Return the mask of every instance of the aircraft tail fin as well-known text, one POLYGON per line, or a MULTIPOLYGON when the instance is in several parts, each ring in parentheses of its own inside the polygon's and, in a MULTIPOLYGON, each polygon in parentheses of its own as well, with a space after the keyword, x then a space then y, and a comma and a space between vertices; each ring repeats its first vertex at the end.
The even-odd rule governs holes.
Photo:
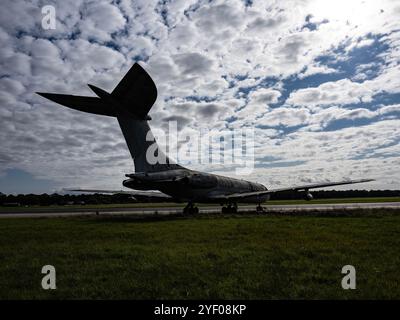
POLYGON ((117 118, 128 147, 134 162, 136 172, 151 172, 177 169, 182 167, 176 164, 163 153, 155 140, 147 121, 148 117, 147 115, 157 98, 157 89, 151 77, 140 65, 135 63, 111 93, 112 98, 116 99, 123 107, 127 106, 128 113, 117 113, 117 118))
POLYGON ((140 120, 127 116, 118 116, 117 118, 121 129, 134 162, 136 172, 152 172, 172 170, 183 168, 177 164, 164 154, 157 143, 146 120, 140 120))
POLYGON ((181 167, 172 161, 162 152, 154 139, 149 126, 146 120, 150 119, 148 113, 156 100, 157 96, 157 89, 151 77, 139 64, 135 63, 126 74, 110 94, 101 89, 91 85, 91 89, 100 97, 90 97, 38 92, 38 94, 50 100, 73 109, 94 114, 116 117, 118 121, 135 165, 135 172, 147 172, 162 171, 176 169, 181 167))
POLYGON ((140 119, 149 119, 148 114, 157 97, 157 89, 151 77, 139 64, 135 63, 125 75, 112 92, 111 94, 104 93, 110 95, 112 100, 116 102, 121 109, 118 110, 104 100, 98 97, 91 97, 49 93, 38 92, 36 93, 50 100, 73 109, 80 111, 107 116, 117 117, 121 110, 131 114, 140 119))
POLYGON ((140 118, 145 119, 151 108, 155 102, 157 97, 157 89, 155 83, 147 72, 136 62, 125 75, 124 77, 112 91, 111 96, 117 100, 120 104, 128 109, 127 111, 139 116, 140 118))

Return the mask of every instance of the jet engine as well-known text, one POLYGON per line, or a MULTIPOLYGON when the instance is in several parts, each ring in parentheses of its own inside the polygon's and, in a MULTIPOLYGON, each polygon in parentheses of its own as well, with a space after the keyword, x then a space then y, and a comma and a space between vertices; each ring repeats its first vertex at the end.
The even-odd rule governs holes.
POLYGON ((313 195, 307 190, 304 199, 305 197, 305 200, 309 201, 313 200, 313 195))

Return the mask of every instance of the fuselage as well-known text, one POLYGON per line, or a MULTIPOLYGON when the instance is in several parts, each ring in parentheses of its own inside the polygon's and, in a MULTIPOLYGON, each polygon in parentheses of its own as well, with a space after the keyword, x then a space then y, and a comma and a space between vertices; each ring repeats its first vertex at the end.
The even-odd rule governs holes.
MULTIPOLYGON (((137 190, 158 190, 170 196, 178 201, 186 202, 186 201, 199 203, 224 202, 220 200, 218 201, 212 199, 213 197, 227 195, 237 193, 243 193, 268 190, 265 186, 261 184, 239 179, 191 170, 183 168, 180 169, 146 173, 138 173, 126 175, 130 178, 123 182, 123 186, 137 190)), ((265 194, 261 199, 257 197, 246 199, 246 202, 260 202, 268 200, 269 196, 265 194)))

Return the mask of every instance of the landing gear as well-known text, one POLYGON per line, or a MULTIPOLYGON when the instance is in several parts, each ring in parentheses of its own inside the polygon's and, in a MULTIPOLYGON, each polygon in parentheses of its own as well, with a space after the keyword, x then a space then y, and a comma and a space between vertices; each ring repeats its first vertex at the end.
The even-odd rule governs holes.
POLYGON ((261 204, 257 204, 259 205, 256 207, 256 213, 259 214, 265 213, 265 211, 263 207, 262 208, 261 204))
POLYGON ((231 204, 228 204, 227 208, 226 206, 222 207, 222 213, 237 213, 237 204, 235 203, 231 204))
POLYGON ((199 212, 199 208, 194 206, 194 204, 190 202, 189 202, 185 208, 183 209, 183 213, 186 214, 198 214, 199 212))

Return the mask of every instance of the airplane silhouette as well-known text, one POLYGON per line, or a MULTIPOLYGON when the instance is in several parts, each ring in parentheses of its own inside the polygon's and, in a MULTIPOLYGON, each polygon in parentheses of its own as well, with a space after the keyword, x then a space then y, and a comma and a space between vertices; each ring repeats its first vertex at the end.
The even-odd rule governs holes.
POLYGON ((198 213, 198 208, 194 203, 218 203, 222 205, 222 212, 237 212, 237 203, 257 203, 256 211, 261 213, 264 209, 260 204, 269 199, 271 194, 290 191, 297 192, 305 192, 305 198, 309 200, 313 199, 309 189, 373 181, 373 179, 366 179, 321 183, 274 189, 267 189, 263 184, 188 169, 176 163, 162 152, 158 145, 156 152, 159 157, 166 160, 161 163, 154 163, 147 158, 146 153, 149 147, 155 143, 146 139, 150 129, 148 122, 151 118, 148 114, 157 97, 157 89, 151 77, 139 64, 135 63, 111 93, 105 91, 93 85, 88 85, 97 97, 80 96, 37 92, 38 94, 50 100, 73 109, 94 114, 116 117, 118 121, 134 163, 135 173, 126 174, 127 179, 123 181, 123 185, 133 191, 124 191, 81 189, 75 189, 70 191, 109 193, 115 194, 120 193, 129 194, 136 198, 147 198, 188 203, 183 212, 187 214, 198 213))

